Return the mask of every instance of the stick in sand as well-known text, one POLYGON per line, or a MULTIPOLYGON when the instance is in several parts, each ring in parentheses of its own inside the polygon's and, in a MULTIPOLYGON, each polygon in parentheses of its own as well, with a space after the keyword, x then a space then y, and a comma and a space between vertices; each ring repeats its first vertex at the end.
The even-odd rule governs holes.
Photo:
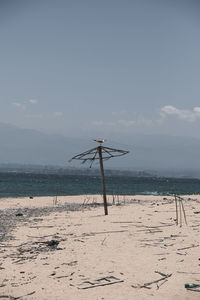
POLYGON ((187 224, 186 215, 183 203, 182 199, 181 202, 184 218, 186 226, 187 224))
POLYGON ((181 199, 179 197, 179 203, 180 217, 180 227, 182 227, 182 217, 181 204, 181 199))
POLYGON ((174 194, 175 199, 176 213, 176 225, 178 225, 178 208, 177 201, 176 194, 174 194))

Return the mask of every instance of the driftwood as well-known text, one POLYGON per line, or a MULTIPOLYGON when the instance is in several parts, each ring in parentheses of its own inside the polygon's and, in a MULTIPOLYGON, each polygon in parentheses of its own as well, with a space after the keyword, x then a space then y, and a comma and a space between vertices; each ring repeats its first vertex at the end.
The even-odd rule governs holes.
POLYGON ((26 294, 22 296, 15 297, 8 295, 0 295, 0 298, 8 298, 10 300, 16 300, 24 297, 27 296, 33 295, 35 292, 34 290, 33 292, 26 294))
POLYGON ((139 232, 162 232, 162 230, 159 230, 159 227, 158 229, 154 228, 146 228, 144 229, 140 229, 136 231, 139 232))
POLYGON ((136 225, 136 227, 142 227, 150 229, 160 229, 160 227, 164 227, 173 226, 173 224, 165 224, 161 225, 152 226, 142 225, 136 225))
POLYGON ((169 255, 171 253, 158 253, 153 255, 164 255, 162 256, 166 255, 169 255))
POLYGON ((143 287, 142 285, 141 288, 144 287, 151 285, 155 283, 157 283, 161 281, 166 280, 166 278, 170 277, 172 274, 171 274, 164 276, 164 277, 157 280, 152 281, 147 283, 144 283, 143 287))
POLYGON ((28 228, 51 228, 56 227, 52 225, 44 226, 46 225, 41 226, 43 225, 39 226, 40 225, 36 226, 31 226, 28 228))
POLYGON ((39 236, 31 236, 27 235, 27 237, 32 238, 44 238, 53 236, 57 236, 57 234, 49 234, 51 235, 39 236))
POLYGON ((108 276, 93 280, 86 280, 78 284, 72 285, 75 286, 79 289, 87 289, 101 286, 110 285, 118 283, 120 283, 124 282, 124 281, 114 276, 108 276))
POLYGON ((113 223, 117 224, 126 223, 136 223, 132 221, 116 221, 114 222, 110 222, 113 223))
POLYGON ((173 224, 169 224, 164 222, 159 222, 165 226, 173 226, 173 224))
POLYGON ((152 246, 153 247, 157 247, 159 245, 157 244, 153 244, 145 243, 140 247, 152 246))
POLYGON ((187 247, 176 249, 179 251, 180 250, 184 250, 192 248, 199 247, 199 245, 192 245, 187 247))
POLYGON ((187 255, 187 253, 176 252, 176 254, 181 255, 187 255))
POLYGON ((13 263, 15 264, 22 263, 27 260, 31 260, 36 259, 38 255, 42 252, 46 252, 58 250, 62 250, 64 248, 58 248, 58 246, 61 240, 60 241, 56 240, 50 240, 48 241, 36 241, 26 242, 21 244, 17 246, 14 247, 16 247, 18 252, 10 257, 16 259, 13 263))
POLYGON ((79 262, 77 261, 71 261, 73 262, 66 263, 62 263, 62 265, 73 266, 77 264, 79 262))
POLYGON ((153 230, 147 229, 150 230, 145 232, 148 233, 155 233, 164 232, 161 230, 153 230))
POLYGON ((5 248, 12 248, 17 247, 19 246, 9 245, 0 245, 0 247, 5 248))
POLYGON ((177 273, 183 274, 187 274, 198 275, 200 274, 200 272, 189 272, 181 271, 177 271, 177 273))
POLYGON ((129 230, 118 230, 114 231, 110 231, 96 232, 84 233, 79 237, 87 236, 91 236, 99 234, 103 234, 116 233, 126 232, 129 230))
POLYGON ((157 271, 154 272, 162 276, 162 278, 149 282, 145 283, 142 285, 139 284, 135 286, 136 285, 132 285, 132 287, 137 288, 150 288, 149 286, 153 284, 156 284, 161 281, 166 281, 166 279, 172 276, 172 272, 171 274, 165 274, 161 272, 157 271))
POLYGON ((71 275, 62 275, 64 276, 60 276, 54 277, 54 279, 58 279, 65 278, 69 277, 71 275))

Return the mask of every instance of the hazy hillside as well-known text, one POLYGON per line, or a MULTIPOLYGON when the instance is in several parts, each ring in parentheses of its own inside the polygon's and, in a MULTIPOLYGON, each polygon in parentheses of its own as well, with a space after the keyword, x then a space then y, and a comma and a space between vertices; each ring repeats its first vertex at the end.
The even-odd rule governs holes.
POLYGON ((69 159, 79 151, 85 151, 81 145, 81 141, 74 139, 70 138, 66 138, 58 135, 50 135, 42 133, 38 131, 27 129, 20 129, 16 127, 8 126, 4 124, 0 124, 0 139, 1 143, 0 152, 0 163, 40 164, 51 164, 53 165, 66 164, 69 159))
MULTIPOLYGON (((121 158, 114 158, 104 163, 109 168, 118 168, 138 170, 158 170, 162 169, 171 170, 196 170, 200 169, 200 140, 186 137, 135 135, 130 137, 119 137, 118 144, 108 142, 105 145, 121 149, 130 150, 129 154, 121 158)), ((0 150, 0 163, 6 163, 56 165, 73 166, 74 164, 69 165, 68 161, 72 156, 96 146, 92 140, 69 138, 57 135, 48 135, 35 130, 23 129, 0 123, 0 139, 1 143, 0 150)))

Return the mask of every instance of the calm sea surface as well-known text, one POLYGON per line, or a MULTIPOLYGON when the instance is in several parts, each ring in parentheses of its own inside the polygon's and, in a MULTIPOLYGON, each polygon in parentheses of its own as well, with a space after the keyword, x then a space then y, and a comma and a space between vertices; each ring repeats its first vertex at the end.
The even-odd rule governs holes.
MULTIPOLYGON (((92 176, 84 176, 49 174, 41 175, 43 174, 0 173, 0 197, 13 197, 36 196, 70 195, 91 194, 101 194, 101 178, 92 176)), ((179 179, 175 178, 135 177, 117 176, 115 177, 106 177, 106 189, 108 194, 135 195, 133 194, 149 195, 147 194, 163 195, 168 193, 172 190, 179 194, 196 194, 200 193, 200 179, 179 179)))

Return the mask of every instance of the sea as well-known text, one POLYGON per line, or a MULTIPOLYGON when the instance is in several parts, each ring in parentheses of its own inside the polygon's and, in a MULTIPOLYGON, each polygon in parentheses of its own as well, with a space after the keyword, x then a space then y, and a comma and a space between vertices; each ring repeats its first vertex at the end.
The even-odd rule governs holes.
MULTIPOLYGON (((101 177, 97 176, 54 174, 45 174, 5 172, 6 173, 0 173, 0 198, 11 197, 22 197, 68 195, 79 195, 83 194, 87 195, 92 194, 102 194, 101 177)), ((126 176, 107 176, 105 179, 107 194, 122 195, 167 195, 172 193, 176 193, 180 195, 187 194, 200 194, 200 179, 184 178, 145 177, 140 177, 126 176)))

